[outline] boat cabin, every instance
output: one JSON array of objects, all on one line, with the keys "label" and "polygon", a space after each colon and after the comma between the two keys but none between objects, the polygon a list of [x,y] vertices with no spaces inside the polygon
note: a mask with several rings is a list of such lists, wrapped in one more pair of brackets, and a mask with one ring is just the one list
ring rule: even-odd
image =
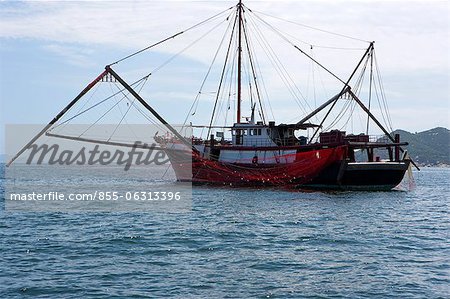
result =
[{"label": "boat cabin", "polygon": [[306,124],[299,125],[297,124],[285,124],[275,125],[275,122],[271,121],[268,125],[263,124],[263,122],[251,123],[253,122],[243,123],[235,123],[231,129],[232,137],[232,145],[239,146],[263,147],[272,146],[288,146],[305,145],[307,142],[307,138],[302,136],[297,138],[294,133],[298,130],[305,130],[316,125]]}]

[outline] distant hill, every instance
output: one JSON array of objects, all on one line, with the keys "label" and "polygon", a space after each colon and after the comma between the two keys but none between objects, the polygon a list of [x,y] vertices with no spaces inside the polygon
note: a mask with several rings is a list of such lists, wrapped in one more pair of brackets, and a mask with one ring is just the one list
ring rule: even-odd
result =
[{"label": "distant hill", "polygon": [[445,164],[450,165],[450,130],[442,127],[438,127],[429,130],[417,133],[412,133],[402,130],[397,130],[393,132],[394,134],[399,133],[401,142],[408,142],[407,150],[414,161],[422,165],[432,165]]}]

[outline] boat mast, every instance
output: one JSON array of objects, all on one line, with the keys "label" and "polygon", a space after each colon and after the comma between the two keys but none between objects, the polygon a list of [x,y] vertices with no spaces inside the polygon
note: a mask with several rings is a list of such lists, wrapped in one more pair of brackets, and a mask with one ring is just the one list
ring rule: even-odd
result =
[{"label": "boat mast", "polygon": [[239,0],[239,2],[237,6],[238,12],[238,72],[237,93],[237,123],[240,123],[241,117],[241,68],[242,40],[242,0]]}]

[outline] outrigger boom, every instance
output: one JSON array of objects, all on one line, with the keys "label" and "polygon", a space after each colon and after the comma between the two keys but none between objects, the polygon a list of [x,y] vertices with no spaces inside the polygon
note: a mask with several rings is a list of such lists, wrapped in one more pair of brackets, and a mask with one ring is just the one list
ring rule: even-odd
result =
[{"label": "outrigger boom", "polygon": [[34,137],[5,165],[8,167],[24,152],[38,139],[44,134],[73,106],[102,79],[108,72],[108,70],[105,70],[94,80],[88,85],[62,110]]},{"label": "outrigger boom", "polygon": [[[60,119],[87,93],[99,82],[103,79],[102,78],[108,74],[112,75],[123,87],[127,90],[150,112],[165,126],[182,142],[187,146],[197,153],[199,151],[193,147],[186,139],[152,108],[131,86],[127,83],[108,65],[107,65],[102,73],[82,90],[72,101],[51,120],[48,124],[25,145],[14,157],[10,159],[6,165],[8,167],[38,140],[42,135],[46,134],[49,129]],[[54,134],[53,137],[60,137],[60,135]],[[47,134],[50,136],[52,134]]]}]

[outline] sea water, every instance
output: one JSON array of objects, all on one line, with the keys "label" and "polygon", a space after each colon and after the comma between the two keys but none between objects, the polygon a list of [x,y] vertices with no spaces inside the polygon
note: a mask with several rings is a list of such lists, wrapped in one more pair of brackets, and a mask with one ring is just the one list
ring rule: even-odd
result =
[{"label": "sea water", "polygon": [[[263,298],[448,298],[450,294],[450,221],[449,212],[450,194],[449,169],[425,168],[420,172],[414,172],[416,187],[413,191],[371,192],[295,192],[272,189],[268,190],[202,187],[194,187],[192,205],[189,211],[181,213],[167,211],[127,212],[11,212],[4,209],[6,199],[2,196],[0,219],[0,298],[140,298],[144,297]],[[2,165],[2,181],[1,194],[5,191]]]}]

